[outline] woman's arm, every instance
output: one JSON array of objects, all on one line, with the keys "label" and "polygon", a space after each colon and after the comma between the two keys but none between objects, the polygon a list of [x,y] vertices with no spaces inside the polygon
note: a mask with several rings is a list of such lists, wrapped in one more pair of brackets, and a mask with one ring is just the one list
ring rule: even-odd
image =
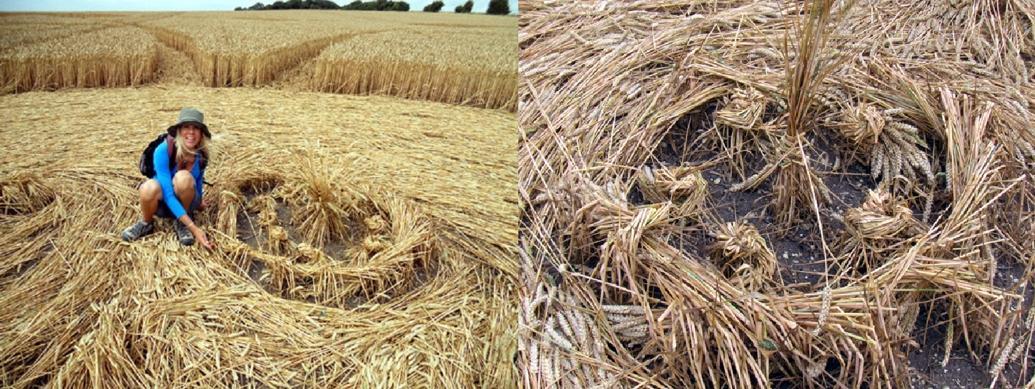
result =
[{"label": "woman's arm", "polygon": [[[195,200],[199,205],[200,208],[203,203],[203,197],[204,171],[200,167],[200,158],[195,156],[195,162],[191,172],[195,179]],[[205,233],[191,221],[187,215],[180,219],[187,219],[185,220],[181,220],[188,228],[199,242],[206,248],[211,249],[214,247],[213,243],[209,241]]]},{"label": "woman's arm", "polygon": [[[163,143],[154,150],[153,161],[156,173],[155,179],[159,182],[163,196],[163,201],[178,220],[185,225],[195,238],[205,247],[211,249],[213,246],[207,238],[203,231],[198,227],[192,221],[177,197],[172,184],[172,173],[169,169],[169,155],[167,143]],[[197,180],[196,185],[197,195],[201,195],[199,188],[202,184],[201,180]]]},{"label": "woman's arm", "polygon": [[172,173],[169,169],[169,154],[166,142],[162,142],[154,151],[153,156],[153,162],[156,173],[155,178],[161,186],[163,202],[173,214],[175,218],[179,219],[186,214],[184,207],[176,196],[172,182]]}]

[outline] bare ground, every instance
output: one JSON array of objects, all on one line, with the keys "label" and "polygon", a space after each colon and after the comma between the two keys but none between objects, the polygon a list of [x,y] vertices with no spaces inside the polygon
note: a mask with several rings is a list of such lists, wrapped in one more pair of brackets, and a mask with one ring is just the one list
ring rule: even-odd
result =
[{"label": "bare ground", "polygon": [[[740,180],[722,163],[703,168],[702,174],[708,183],[708,207],[720,222],[745,221],[755,226],[772,248],[779,262],[778,271],[785,286],[800,290],[819,290],[823,288],[823,276],[826,272],[821,252],[819,232],[814,218],[808,218],[790,230],[781,229],[766,208],[772,197],[771,183],[767,182],[754,190],[740,191],[729,190]],[[913,388],[957,388],[988,387],[991,383],[990,367],[984,365],[962,345],[955,345],[947,359],[944,350],[947,315],[943,308],[932,313],[929,305],[923,307],[914,336],[920,344],[908,350]],[[877,184],[870,176],[868,167],[840,153],[836,138],[830,131],[820,130],[813,138],[810,162],[832,193],[832,203],[820,211],[828,245],[843,231],[843,223],[835,216],[861,204],[868,191],[876,188]],[[719,156],[712,148],[700,147],[701,136],[713,124],[710,109],[688,115],[678,123],[656,149],[650,166],[705,165]],[[706,231],[689,230],[677,238],[678,247],[700,258],[707,258],[707,248],[713,240]],[[1006,288],[1015,287],[1027,279],[1024,266],[1013,261],[998,263],[995,285]],[[1020,377],[1021,366],[1026,362],[1023,357],[1004,367],[1004,373],[997,384],[1006,387],[1020,387],[1032,377]],[[635,203],[642,203],[642,196],[635,187],[629,198]],[[945,204],[936,203],[932,219],[944,212]],[[765,162],[756,158],[750,162],[757,171]],[[1032,291],[1026,291],[1026,301],[1030,301]],[[914,214],[919,215],[922,211],[913,206]],[[987,353],[975,355],[987,358]]]}]

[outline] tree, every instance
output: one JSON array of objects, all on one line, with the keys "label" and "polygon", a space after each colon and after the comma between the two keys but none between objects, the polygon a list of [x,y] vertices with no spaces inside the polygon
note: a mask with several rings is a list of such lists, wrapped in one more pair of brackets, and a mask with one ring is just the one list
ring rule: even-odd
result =
[{"label": "tree", "polygon": [[[340,7],[334,2],[330,0],[279,0],[269,5],[265,5],[259,2],[247,8],[239,8],[234,10],[268,10],[291,9],[341,9],[339,8],[351,9],[348,7]],[[350,4],[352,6],[365,4],[361,0],[357,0]],[[374,4],[372,1],[370,4]]]},{"label": "tree", "polygon": [[486,13],[494,15],[506,15],[510,13],[509,5],[507,0],[489,0],[489,4]]},{"label": "tree", "polygon": [[310,8],[315,9],[338,9],[340,8],[337,4],[332,1],[328,0],[307,0],[310,5]]},{"label": "tree", "polygon": [[444,6],[444,2],[440,0],[436,0],[424,7],[423,10],[425,12],[439,12]]},{"label": "tree", "polygon": [[[368,1],[356,0],[340,8],[346,10],[379,11],[410,11],[410,5],[404,1],[376,0]],[[315,2],[324,0],[309,0]]]},{"label": "tree", "polygon": [[471,0],[467,0],[464,4],[455,8],[455,12],[458,13],[469,13],[472,11],[473,5],[473,1]]}]

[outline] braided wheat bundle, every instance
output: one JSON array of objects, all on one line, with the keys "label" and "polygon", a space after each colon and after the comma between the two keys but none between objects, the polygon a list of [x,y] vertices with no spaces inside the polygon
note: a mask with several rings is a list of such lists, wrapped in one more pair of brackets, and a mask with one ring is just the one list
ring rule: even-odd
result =
[{"label": "braided wheat bundle", "polygon": [[672,201],[675,206],[672,214],[682,217],[689,217],[698,214],[702,209],[707,193],[707,183],[703,177],[700,169],[691,166],[665,167],[653,169],[645,165],[636,175],[635,179],[646,200],[653,203],[668,201]]},{"label": "braided wheat bundle", "polygon": [[740,221],[720,224],[714,233],[715,241],[711,246],[711,255],[725,275],[735,284],[751,291],[758,291],[773,282],[777,266],[776,256],[765,240],[753,225]]}]

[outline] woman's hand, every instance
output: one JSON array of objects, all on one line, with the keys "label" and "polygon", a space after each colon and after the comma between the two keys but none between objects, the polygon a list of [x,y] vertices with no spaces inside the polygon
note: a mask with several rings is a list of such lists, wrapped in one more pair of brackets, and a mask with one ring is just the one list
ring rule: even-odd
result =
[{"label": "woman's hand", "polygon": [[197,209],[202,211],[210,207],[211,205],[211,201],[207,198],[203,198],[201,202],[198,207],[199,208]]},{"label": "woman's hand", "polygon": [[210,250],[216,246],[210,241],[209,241],[205,233],[198,227],[192,223],[190,230],[194,237],[196,241],[206,248]]}]

